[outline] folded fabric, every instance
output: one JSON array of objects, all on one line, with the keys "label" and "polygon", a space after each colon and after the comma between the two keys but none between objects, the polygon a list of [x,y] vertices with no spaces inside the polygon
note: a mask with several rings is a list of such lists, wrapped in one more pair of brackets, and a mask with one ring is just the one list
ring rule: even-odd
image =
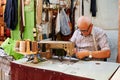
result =
[{"label": "folded fabric", "polygon": [[16,60],[23,58],[24,55],[17,53],[14,48],[15,48],[15,45],[16,41],[9,38],[7,38],[1,45],[1,46],[4,50],[7,55],[14,56],[12,57]]}]

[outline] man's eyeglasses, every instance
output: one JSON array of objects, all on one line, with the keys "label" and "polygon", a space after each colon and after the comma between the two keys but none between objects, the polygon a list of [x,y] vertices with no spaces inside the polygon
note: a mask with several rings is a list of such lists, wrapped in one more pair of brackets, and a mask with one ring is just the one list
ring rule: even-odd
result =
[{"label": "man's eyeglasses", "polygon": [[91,26],[91,24],[90,24],[87,30],[79,30],[82,32],[88,32]]}]

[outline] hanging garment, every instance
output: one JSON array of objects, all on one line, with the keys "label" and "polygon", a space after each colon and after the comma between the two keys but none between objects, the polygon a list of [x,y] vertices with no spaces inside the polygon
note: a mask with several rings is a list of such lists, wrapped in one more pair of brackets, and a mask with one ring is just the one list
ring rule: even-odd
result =
[{"label": "hanging garment", "polygon": [[[34,40],[33,34],[34,20],[34,1],[36,0],[30,0],[30,4],[29,5],[25,5],[24,8],[25,12],[24,10],[25,16],[25,25],[23,35],[23,40],[28,39],[32,41]],[[17,25],[16,29],[11,31],[11,38],[15,40],[20,40],[21,39],[20,36],[20,29],[19,31],[20,23],[20,0],[18,0],[18,5],[19,3],[18,10],[18,17],[19,15],[18,20],[19,20]]]},{"label": "hanging garment", "polygon": [[52,30],[50,35],[52,39],[52,40],[56,40],[55,30],[55,26],[54,22],[55,24],[55,19],[57,18],[53,17],[52,20],[52,28],[51,26]]},{"label": "hanging garment", "polygon": [[55,31],[56,35],[59,31],[60,33],[60,21],[59,12],[59,8],[58,11],[56,21],[56,26]]},{"label": "hanging garment", "polygon": [[49,20],[49,10],[47,8],[45,11],[46,14],[45,19],[46,22],[50,21]]},{"label": "hanging garment", "polygon": [[76,6],[74,6],[73,11],[73,16],[72,27],[72,33],[73,33],[75,29],[74,30],[75,26],[75,14]]},{"label": "hanging garment", "polygon": [[90,8],[90,12],[91,12],[93,17],[97,17],[96,16],[97,9],[96,0],[91,0]]},{"label": "hanging garment", "polygon": [[35,25],[35,16],[34,12],[35,14],[34,10],[35,12],[34,8],[35,10],[34,3],[35,0],[30,0],[30,1],[29,5],[25,5],[24,7],[25,19],[25,25],[23,35],[23,39],[35,40],[34,39],[33,29]]},{"label": "hanging garment", "polygon": [[62,34],[66,36],[66,35],[70,35],[71,33],[71,31],[69,25],[70,20],[68,18],[63,8],[60,13],[60,30]]},{"label": "hanging garment", "polygon": [[4,22],[5,22],[7,27],[12,30],[15,30],[18,20],[18,0],[7,0],[7,1],[4,14]]}]

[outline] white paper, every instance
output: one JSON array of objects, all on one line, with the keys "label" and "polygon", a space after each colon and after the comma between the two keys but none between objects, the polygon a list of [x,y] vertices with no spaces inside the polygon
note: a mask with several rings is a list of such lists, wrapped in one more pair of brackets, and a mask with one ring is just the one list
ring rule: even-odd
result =
[{"label": "white paper", "polygon": [[120,67],[119,67],[110,80],[119,80],[120,78]]}]

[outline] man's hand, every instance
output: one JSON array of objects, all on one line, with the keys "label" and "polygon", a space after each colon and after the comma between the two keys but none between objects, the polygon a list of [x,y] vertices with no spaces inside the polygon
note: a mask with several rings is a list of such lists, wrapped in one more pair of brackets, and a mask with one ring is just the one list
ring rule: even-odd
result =
[{"label": "man's hand", "polygon": [[74,52],[75,55],[77,53],[77,49],[75,47],[73,52]]},{"label": "man's hand", "polygon": [[77,52],[76,55],[77,58],[82,59],[88,56],[89,56],[89,51],[80,51],[82,52]]}]

